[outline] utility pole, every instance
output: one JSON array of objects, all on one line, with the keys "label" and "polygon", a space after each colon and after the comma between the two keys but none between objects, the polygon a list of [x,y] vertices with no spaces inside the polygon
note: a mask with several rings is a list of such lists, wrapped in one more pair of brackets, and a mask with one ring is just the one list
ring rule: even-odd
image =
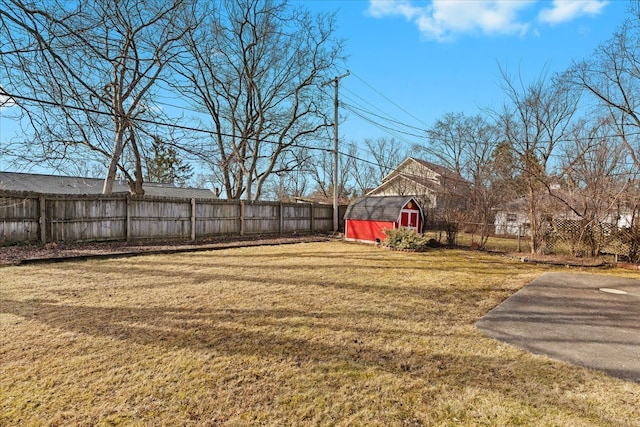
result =
[{"label": "utility pole", "polygon": [[338,201],[338,172],[339,160],[338,139],[339,104],[338,89],[340,80],[350,75],[349,70],[344,74],[326,82],[322,85],[327,85],[333,82],[334,84],[334,148],[333,152],[334,156],[333,173],[333,229],[334,233],[338,231],[339,227],[338,214],[339,216]]}]

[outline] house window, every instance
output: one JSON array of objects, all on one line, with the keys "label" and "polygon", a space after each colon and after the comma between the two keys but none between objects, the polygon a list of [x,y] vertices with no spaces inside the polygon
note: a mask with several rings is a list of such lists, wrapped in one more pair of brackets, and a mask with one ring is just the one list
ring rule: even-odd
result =
[{"label": "house window", "polygon": [[513,213],[507,213],[506,217],[506,221],[509,222],[516,222],[517,220],[517,214]]}]

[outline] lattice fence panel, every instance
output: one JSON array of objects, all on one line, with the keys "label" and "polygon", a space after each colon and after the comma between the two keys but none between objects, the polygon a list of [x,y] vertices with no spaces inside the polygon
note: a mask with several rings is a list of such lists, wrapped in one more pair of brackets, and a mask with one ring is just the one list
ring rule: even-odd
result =
[{"label": "lattice fence panel", "polygon": [[602,222],[595,222],[584,220],[556,219],[552,223],[549,231],[546,236],[545,242],[548,251],[553,252],[567,251],[576,256],[591,255],[596,255],[604,253],[629,256],[634,233],[620,228],[613,224]]}]

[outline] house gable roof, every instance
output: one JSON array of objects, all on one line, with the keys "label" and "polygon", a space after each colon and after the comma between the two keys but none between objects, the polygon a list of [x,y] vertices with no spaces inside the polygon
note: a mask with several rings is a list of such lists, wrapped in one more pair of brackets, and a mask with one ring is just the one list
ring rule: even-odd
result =
[{"label": "house gable roof", "polygon": [[440,176],[451,180],[467,182],[461,175],[453,170],[443,166],[423,160],[410,158],[425,167],[435,172]]},{"label": "house gable roof", "polygon": [[[416,176],[416,178],[421,177],[423,178],[428,175],[433,175],[437,182],[441,177],[446,179],[464,182],[467,182],[461,175],[454,171],[443,166],[438,165],[424,160],[416,159],[412,157],[409,157],[404,160],[391,172],[383,178],[383,182],[386,181],[399,174]],[[425,172],[420,174],[404,172],[406,170],[410,170],[412,166],[418,166],[418,169]]]},{"label": "house gable roof", "polygon": [[368,196],[357,199],[348,206],[345,215],[345,219],[369,220],[374,221],[398,221],[402,209],[410,200],[419,207],[419,205],[413,196]]},{"label": "house gable roof", "polygon": [[391,189],[394,194],[403,193],[399,195],[407,196],[420,194],[421,195],[425,195],[434,193],[440,190],[439,185],[431,181],[414,179],[413,177],[407,176],[395,175],[368,193],[367,196],[384,196],[387,189]]},{"label": "house gable roof", "polygon": [[[34,174],[28,173],[0,172],[0,191],[11,191],[30,192],[43,194],[76,195],[101,194],[103,186],[103,179]],[[180,198],[215,198],[214,193],[207,189],[191,188],[179,188],[172,184],[144,183],[143,187],[147,196]],[[113,187],[113,194],[128,194],[129,190],[126,184],[115,181]]]},{"label": "house gable roof", "polygon": [[462,186],[466,187],[470,184],[459,174],[445,167],[434,164],[426,161],[408,157],[393,171],[383,178],[383,183],[368,193],[368,195],[378,195],[384,193],[388,188],[400,189],[405,186],[407,191],[415,195],[419,193],[418,189],[423,189],[426,194],[431,193],[455,193],[459,191],[458,187]]}]

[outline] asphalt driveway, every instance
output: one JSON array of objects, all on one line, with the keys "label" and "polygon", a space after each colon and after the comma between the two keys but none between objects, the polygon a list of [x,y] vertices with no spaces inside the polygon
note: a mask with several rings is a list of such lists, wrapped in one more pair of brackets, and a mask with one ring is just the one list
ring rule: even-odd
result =
[{"label": "asphalt driveway", "polygon": [[640,280],[584,273],[545,273],[488,313],[476,324],[486,335],[538,354],[542,354],[577,365],[604,371],[612,376],[640,383]]}]

